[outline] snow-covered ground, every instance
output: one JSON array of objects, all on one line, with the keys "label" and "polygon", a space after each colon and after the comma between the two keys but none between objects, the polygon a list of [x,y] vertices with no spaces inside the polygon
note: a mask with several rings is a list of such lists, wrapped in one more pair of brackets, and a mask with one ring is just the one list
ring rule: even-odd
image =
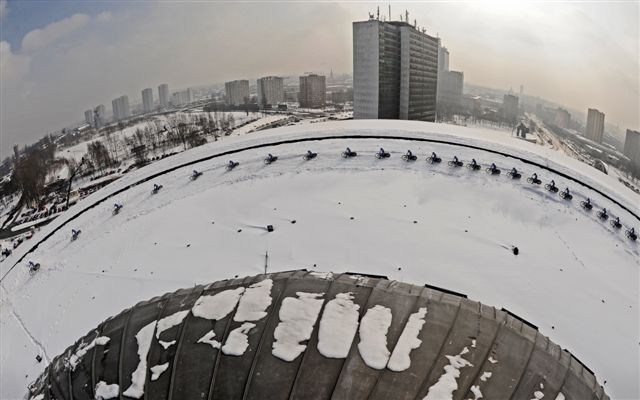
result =
[{"label": "snow-covered ground", "polygon": [[[589,196],[596,207],[605,207],[627,227],[640,227],[634,216],[587,188],[521,161],[459,146],[393,139],[336,139],[281,145],[252,150],[187,166],[130,189],[85,212],[47,240],[25,259],[40,262],[43,268],[32,277],[22,263],[7,274],[8,269],[32,245],[89,205],[155,172],[216,153],[274,141],[322,136],[369,134],[448,140],[503,151],[545,164],[579,178],[611,196],[638,214],[640,197],[616,180],[590,167],[539,146],[511,137],[508,132],[404,121],[348,121],[281,128],[210,143],[157,162],[129,174],[87,198],[48,225],[0,265],[2,279],[0,398],[19,398],[51,359],[104,319],[141,300],[198,283],[263,272],[267,252],[269,272],[302,268],[323,271],[361,271],[417,284],[427,283],[467,294],[470,298],[510,310],[538,326],[540,331],[571,352],[593,370],[611,398],[639,398],[639,288],[640,248],[618,231],[580,208],[579,202]],[[524,178],[517,182],[501,176],[448,167],[445,162],[452,156],[521,170]],[[545,183],[554,178],[560,188],[570,187],[575,197],[570,203],[523,179],[534,171]],[[442,165],[428,165],[423,159],[434,150],[444,159]],[[410,164],[400,158],[410,148],[420,159]],[[378,160],[373,155],[380,146],[391,153],[390,159]],[[339,154],[348,145],[359,157],[344,160]],[[306,162],[300,157],[308,148],[319,153],[316,159]],[[280,158],[268,167],[261,161],[268,151]],[[230,158],[241,164],[229,173],[223,167]],[[118,215],[112,216],[111,207],[116,201],[125,205]],[[70,241],[71,228],[83,230],[77,241]],[[193,182],[188,174],[195,168],[204,174]],[[164,185],[157,195],[150,195],[152,183]],[[44,357],[42,364],[35,361],[37,353]],[[269,223],[275,227],[273,233],[264,229]],[[512,253],[512,245],[520,248],[517,256]]]}]

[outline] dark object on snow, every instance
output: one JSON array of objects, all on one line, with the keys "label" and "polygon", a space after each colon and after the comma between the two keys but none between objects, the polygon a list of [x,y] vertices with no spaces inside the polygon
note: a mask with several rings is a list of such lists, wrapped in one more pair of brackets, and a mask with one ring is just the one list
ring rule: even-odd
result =
[{"label": "dark object on snow", "polygon": [[519,250],[518,247],[514,246],[513,245],[512,250],[513,254],[517,256],[519,254]]},{"label": "dark object on snow", "polygon": [[357,153],[353,151],[349,148],[347,147],[345,151],[342,153],[342,157],[345,158],[357,157]]},{"label": "dark object on snow", "polygon": [[11,255],[12,252],[11,249],[7,248],[3,248],[0,254],[1,255],[7,257]]},{"label": "dark object on snow", "polygon": [[120,211],[122,209],[123,205],[118,203],[115,203],[113,209],[112,213],[113,215],[117,215]]},{"label": "dark object on snow", "polygon": [[402,156],[402,158],[403,160],[408,162],[417,160],[417,156],[413,155],[413,154],[410,149],[409,151],[408,149],[407,153]]},{"label": "dark object on snow", "polygon": [[431,156],[427,157],[426,160],[429,164],[439,163],[442,161],[441,158],[438,157],[435,152],[432,152]]},{"label": "dark object on snow", "polygon": [[573,196],[571,195],[569,190],[567,186],[567,188],[559,194],[561,198],[562,198],[565,200],[572,200]]},{"label": "dark object on snow", "polygon": [[29,261],[27,265],[31,274],[33,274],[39,270],[40,268],[40,263],[34,263],[33,261]]},{"label": "dark object on snow", "polygon": [[306,161],[313,159],[317,157],[317,153],[311,152],[309,149],[306,154],[303,156],[304,160],[308,160]]},{"label": "dark object on snow", "polygon": [[636,235],[635,230],[633,227],[625,231],[625,233],[626,237],[633,241],[637,240],[637,233]]},{"label": "dark object on snow", "polygon": [[610,221],[611,226],[617,229],[619,229],[623,226],[622,225],[620,222],[619,217],[616,217],[616,218]]},{"label": "dark object on snow", "polygon": [[550,180],[552,181],[550,183],[545,185],[545,188],[549,191],[555,193],[557,193],[559,189],[557,187],[554,180]]},{"label": "dark object on snow", "polygon": [[467,167],[472,170],[475,171],[479,170],[481,167],[481,165],[477,163],[475,159],[472,159],[471,163],[467,164]]},{"label": "dark object on snow", "polygon": [[152,191],[152,194],[157,194],[163,187],[162,185],[154,184]]},{"label": "dark object on snow", "polygon": [[225,169],[228,171],[230,171],[237,167],[239,164],[239,162],[235,162],[231,160],[230,160],[228,164],[226,165]]},{"label": "dark object on snow", "polygon": [[269,232],[273,232],[274,230],[274,229],[273,225],[267,225],[267,231]]},{"label": "dark object on snow", "polygon": [[592,210],[593,206],[589,198],[587,198],[587,200],[580,203],[583,209],[588,211]]},{"label": "dark object on snow", "polygon": [[195,180],[199,178],[203,173],[196,170],[193,170],[193,171],[190,178],[191,180]]},{"label": "dark object on snow", "polygon": [[265,159],[264,158],[264,163],[268,165],[269,164],[273,163],[273,162],[277,161],[278,157],[273,155],[269,153]]},{"label": "dark object on snow", "polygon": [[457,167],[461,167],[463,166],[463,162],[459,161],[457,157],[458,156],[454,156],[452,160],[448,162],[449,167],[450,166]]},{"label": "dark object on snow", "polygon": [[601,209],[603,210],[597,212],[597,215],[601,220],[606,221],[609,217],[606,208]]},{"label": "dark object on snow", "polygon": [[541,184],[541,180],[539,179],[538,178],[536,173],[533,173],[527,180],[528,183],[533,184],[539,185]]},{"label": "dark object on snow", "polygon": [[389,158],[390,157],[390,153],[386,152],[383,148],[379,148],[381,149],[376,153],[375,157],[379,159]]},{"label": "dark object on snow", "polygon": [[71,240],[74,241],[78,238],[81,232],[81,230],[77,230],[73,229],[72,230]]},{"label": "dark object on snow", "polygon": [[43,358],[41,357],[43,356],[38,355],[36,356],[36,360],[39,364],[41,362]]},{"label": "dark object on snow", "polygon": [[497,167],[493,162],[490,167],[486,169],[487,173],[488,173],[492,175],[497,175],[501,174],[501,170],[497,168]]},{"label": "dark object on snow", "polygon": [[513,167],[507,174],[507,176],[513,179],[519,179],[521,178],[521,174],[519,173],[515,167]]}]

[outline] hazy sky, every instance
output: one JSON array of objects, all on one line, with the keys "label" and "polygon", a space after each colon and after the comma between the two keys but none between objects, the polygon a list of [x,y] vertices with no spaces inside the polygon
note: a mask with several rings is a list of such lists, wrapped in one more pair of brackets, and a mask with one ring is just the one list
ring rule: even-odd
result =
[{"label": "hazy sky", "polygon": [[[388,3],[270,2],[136,1],[0,1],[0,156],[9,154],[14,143],[29,144],[46,133],[82,119],[84,110],[101,103],[110,110],[112,98],[126,93],[135,102],[144,87],[155,87],[166,81],[171,89],[271,74],[286,75],[309,71],[352,72],[352,21],[365,19],[379,5],[383,14],[388,12]],[[450,52],[450,68],[464,71],[466,82],[492,87],[517,90],[522,83],[526,93],[540,96],[579,110],[594,107],[606,113],[606,122],[619,123],[621,128],[640,128],[639,2],[549,2],[485,1],[472,3],[453,2],[391,3],[393,19],[398,19],[405,9],[432,35],[438,35]]]}]

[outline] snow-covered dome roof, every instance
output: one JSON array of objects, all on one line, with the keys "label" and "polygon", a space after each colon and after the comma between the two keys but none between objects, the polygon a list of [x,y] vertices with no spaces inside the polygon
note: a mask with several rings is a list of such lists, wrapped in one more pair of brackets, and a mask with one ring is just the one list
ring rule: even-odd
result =
[{"label": "snow-covered dome roof", "polygon": [[[17,397],[71,341],[121,310],[150,297],[207,282],[245,276],[305,268],[310,271],[358,272],[389,277],[393,281],[446,288],[521,316],[592,369],[614,398],[640,398],[638,290],[640,259],[639,243],[627,239],[624,231],[639,227],[639,196],[614,179],[582,163],[498,131],[405,121],[351,121],[282,128],[222,140],[169,157],[126,175],[83,200],[39,232],[0,265],[2,276],[2,336],[0,397]],[[30,260],[41,264],[40,270],[31,276],[24,264]],[[460,169],[447,164],[455,155],[465,164]],[[431,164],[425,160],[434,151],[443,162]],[[476,171],[465,167],[473,158],[483,167]],[[358,153],[354,158],[342,158],[346,146]],[[414,162],[402,159],[408,149],[418,157]],[[495,163],[502,174],[486,173],[490,163]],[[506,173],[515,167],[522,176],[514,180]],[[268,165],[263,160],[269,152],[279,159]],[[375,158],[380,147],[390,154],[390,158]],[[526,181],[534,172],[542,182],[538,185]],[[543,188],[554,179],[558,194]],[[596,214],[604,207],[610,219],[603,221]],[[71,228],[82,231],[77,240],[71,241]],[[230,171],[224,168],[231,159],[240,164]],[[618,216],[622,225],[618,230],[609,223]],[[112,213],[113,203],[124,206],[116,216]],[[309,150],[318,154],[309,161],[302,157]],[[151,194],[153,183],[164,186],[157,194]],[[572,200],[558,196],[568,187]],[[193,169],[203,173],[196,180],[190,179]],[[580,207],[589,198],[592,210]]]},{"label": "snow-covered dome roof", "polygon": [[434,399],[471,398],[608,399],[590,370],[531,326],[507,313],[460,296],[425,287],[364,275],[319,273],[300,270],[224,281],[182,290],[143,302],[105,321],[55,359],[32,388],[32,398],[114,399],[121,393],[125,398],[180,399],[210,398],[233,399],[341,398],[402,399]]}]

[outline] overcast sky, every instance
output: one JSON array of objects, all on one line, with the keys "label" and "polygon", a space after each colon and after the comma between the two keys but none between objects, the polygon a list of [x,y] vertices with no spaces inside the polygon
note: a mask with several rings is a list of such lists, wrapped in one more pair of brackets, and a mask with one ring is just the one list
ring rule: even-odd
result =
[{"label": "overcast sky", "polygon": [[[13,145],[30,143],[47,133],[82,119],[84,110],[101,103],[110,111],[112,99],[123,94],[139,100],[141,89],[158,85],[165,82],[174,88],[268,75],[288,75],[308,71],[352,72],[352,21],[365,19],[379,5],[383,14],[388,12],[388,3],[256,2],[191,2],[183,1],[151,2],[95,1],[0,1],[0,156],[9,154]],[[545,2],[487,1],[472,3],[448,2],[418,3],[391,3],[392,18],[397,19],[405,9],[432,35],[438,35],[450,52],[450,68],[464,71],[466,82],[492,87],[517,90],[522,83],[526,93],[540,96],[579,110],[594,107],[606,113],[606,122],[619,123],[621,128],[638,129],[640,103],[639,2]]]}]

